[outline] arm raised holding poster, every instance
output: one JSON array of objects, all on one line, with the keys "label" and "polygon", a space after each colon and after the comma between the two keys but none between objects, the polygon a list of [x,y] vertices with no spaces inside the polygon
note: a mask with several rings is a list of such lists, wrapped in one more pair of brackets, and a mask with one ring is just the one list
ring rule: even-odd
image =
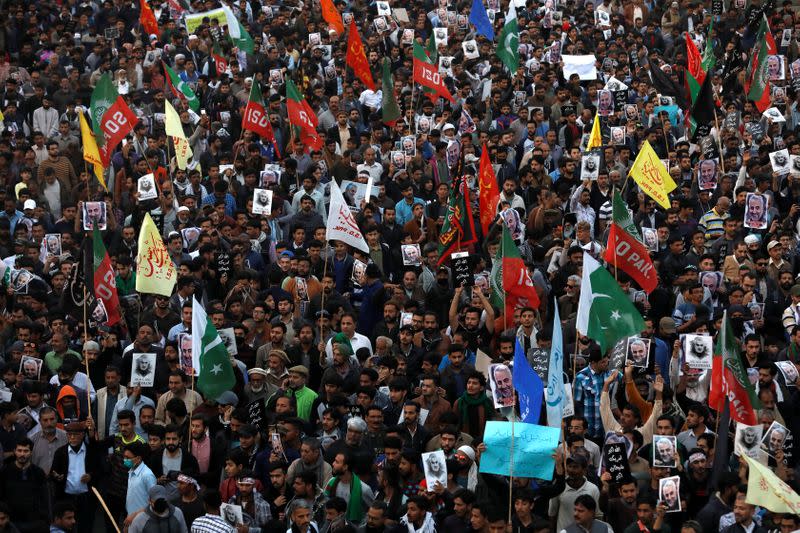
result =
[{"label": "arm raised holding poster", "polygon": [[481,454],[480,472],[508,476],[512,475],[511,468],[512,461],[508,459],[513,458],[513,476],[518,477],[552,480],[555,463],[553,456],[558,446],[561,429],[518,422],[513,424],[513,440],[512,438],[512,422],[488,421],[484,433],[484,442],[487,449]]}]

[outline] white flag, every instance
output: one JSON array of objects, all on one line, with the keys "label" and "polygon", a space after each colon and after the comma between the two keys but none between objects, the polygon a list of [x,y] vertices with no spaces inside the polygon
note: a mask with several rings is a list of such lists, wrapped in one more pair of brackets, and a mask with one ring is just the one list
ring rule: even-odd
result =
[{"label": "white flag", "polygon": [[337,240],[363,251],[368,254],[369,248],[361,232],[349,207],[346,203],[339,187],[336,182],[332,180],[330,184],[330,202],[326,233],[326,240]]}]

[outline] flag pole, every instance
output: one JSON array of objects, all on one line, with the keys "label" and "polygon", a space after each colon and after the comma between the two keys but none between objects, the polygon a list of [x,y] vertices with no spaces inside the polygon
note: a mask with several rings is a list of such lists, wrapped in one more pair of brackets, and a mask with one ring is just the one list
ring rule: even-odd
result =
[{"label": "flag pole", "polygon": [[[323,280],[319,280],[322,282],[327,274],[327,270],[328,262],[327,257],[323,257]],[[323,288],[320,295],[321,296],[320,303],[320,312],[324,310],[324,300],[325,296],[324,287]],[[322,316],[320,316],[320,325],[319,329],[320,333],[320,343],[324,341],[323,337]],[[324,244],[324,250],[326,254],[328,248],[329,242],[326,238],[323,244]],[[324,354],[324,350],[322,350],[320,356],[321,358]]]},{"label": "flag pole", "polygon": [[719,151],[719,155],[720,167],[723,175],[724,173],[725,175],[724,159],[721,141],[721,131],[719,127],[717,111],[715,105],[714,111],[714,115],[715,125],[717,132],[717,143]]},{"label": "flag pole", "polygon": [[517,399],[516,390],[512,394],[514,401],[512,405],[511,415],[510,419],[511,423],[511,433],[509,467],[509,493],[508,516],[508,523],[511,524],[513,503],[513,484],[514,474],[513,470],[514,466],[514,423],[516,416],[516,403]]},{"label": "flag pole", "polygon": [[[505,242],[504,235],[505,228],[502,227],[502,224],[506,224],[501,216],[499,220],[501,223],[501,257],[500,259],[502,268],[502,261],[505,254],[504,246]],[[504,331],[508,329],[507,324],[507,319],[506,292],[507,291],[503,290],[503,315]],[[513,426],[512,428],[512,440],[513,438]],[[513,439],[512,441],[512,449],[513,447]]]},{"label": "flag pole", "polygon": [[[240,151],[241,146],[237,146],[241,141],[246,130],[242,127],[240,134],[240,135],[237,141],[233,146],[237,148],[234,151],[234,157],[233,161],[234,171],[235,173],[235,164],[237,160],[239,151]],[[254,80],[253,83],[256,83],[256,80]],[[291,129],[291,124],[290,127]]]},{"label": "flag pole", "polygon": [[[87,288],[84,278],[84,294],[83,303],[84,325],[84,344],[87,340],[88,336],[88,327],[87,304]],[[87,385],[86,389],[87,399],[87,407],[91,410],[91,398],[90,387],[91,381],[89,373],[89,364],[85,352],[83,355],[87,379]],[[83,258],[85,260],[86,253]],[[86,268],[85,264],[84,268]]]},{"label": "flag pole", "polygon": [[[611,240],[609,237],[609,242],[613,247],[614,269],[614,273],[615,281],[619,282],[618,281],[617,256],[616,247],[616,242],[611,242]],[[612,225],[614,224],[613,215],[613,207],[614,199],[615,195],[614,195],[616,187],[612,187]]]},{"label": "flag pole", "polygon": [[99,501],[102,507],[109,519],[117,533],[121,533],[115,518],[109,509],[107,505],[102,497],[98,491],[93,485],[90,488]]}]

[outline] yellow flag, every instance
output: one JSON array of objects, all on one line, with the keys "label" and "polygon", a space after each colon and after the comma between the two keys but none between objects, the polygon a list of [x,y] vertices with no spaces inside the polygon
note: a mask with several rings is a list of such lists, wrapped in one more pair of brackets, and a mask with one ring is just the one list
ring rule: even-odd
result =
[{"label": "yellow flag", "polygon": [[743,455],[749,466],[748,487],[746,498],[746,503],[760,506],[770,511],[778,513],[800,514],[800,496],[787,484],[783,481],[766,466],[747,456]]},{"label": "yellow flag", "polygon": [[596,147],[602,147],[602,138],[600,130],[600,119],[598,114],[596,113],[593,123],[592,129],[587,143],[586,150],[587,152],[591,150]]},{"label": "yellow flag", "polygon": [[666,168],[650,145],[648,141],[645,141],[634,163],[629,172],[629,176],[640,186],[643,191],[665,209],[669,209],[671,206],[668,196],[677,186],[669,174]]},{"label": "yellow flag", "polygon": [[175,109],[169,101],[165,99],[165,131],[167,135],[178,138],[186,139],[180,120],[179,115]]},{"label": "yellow flag", "polygon": [[104,190],[108,190],[103,174],[104,170],[94,135],[85,118],[83,112],[79,112],[79,116],[81,135],[83,146],[83,157],[86,162],[93,165],[94,173]]},{"label": "yellow flag", "polygon": [[186,170],[188,161],[193,154],[188,141],[183,130],[179,115],[169,101],[165,100],[165,133],[173,138],[175,149],[175,155],[178,168]]},{"label": "yellow flag", "polygon": [[178,274],[176,267],[171,258],[159,232],[150,214],[146,212],[138,239],[136,290],[140,292],[170,296],[176,283]]}]

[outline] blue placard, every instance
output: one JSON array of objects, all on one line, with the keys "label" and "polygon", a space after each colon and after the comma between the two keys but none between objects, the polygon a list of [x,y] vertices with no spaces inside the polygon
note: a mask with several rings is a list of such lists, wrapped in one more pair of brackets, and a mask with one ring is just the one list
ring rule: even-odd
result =
[{"label": "blue placard", "polygon": [[[559,444],[560,428],[556,428],[525,423],[515,422],[513,426],[513,476],[548,480],[552,479],[555,462],[552,456]],[[507,476],[511,476],[512,462],[512,422],[490,421],[485,425],[484,440],[487,449],[480,455],[480,472]]]}]

